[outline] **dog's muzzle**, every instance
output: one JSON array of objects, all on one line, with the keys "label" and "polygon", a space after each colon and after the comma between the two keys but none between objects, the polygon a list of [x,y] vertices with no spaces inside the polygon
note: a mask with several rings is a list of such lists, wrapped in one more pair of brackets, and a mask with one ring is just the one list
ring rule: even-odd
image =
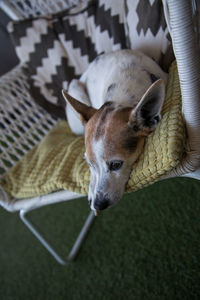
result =
[{"label": "dog's muzzle", "polygon": [[106,209],[107,207],[111,205],[111,202],[107,195],[105,195],[102,193],[98,193],[94,201],[94,208],[98,211]]}]

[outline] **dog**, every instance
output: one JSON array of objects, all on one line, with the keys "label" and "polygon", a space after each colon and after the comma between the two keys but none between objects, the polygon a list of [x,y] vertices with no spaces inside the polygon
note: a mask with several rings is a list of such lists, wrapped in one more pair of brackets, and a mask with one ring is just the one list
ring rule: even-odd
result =
[{"label": "dog", "polygon": [[128,181],[133,165],[143,150],[145,139],[156,127],[161,118],[161,110],[163,105],[165,94],[165,88],[167,81],[167,74],[149,57],[139,52],[131,50],[120,50],[113,52],[99,55],[88,67],[79,80],[72,80],[67,93],[64,89],[62,92],[67,103],[66,108],[67,119],[72,131],[78,135],[85,134],[85,148],[86,146],[85,159],[89,165],[91,174],[88,197],[89,205],[96,215],[102,210],[117,203],[123,195],[127,181]]}]

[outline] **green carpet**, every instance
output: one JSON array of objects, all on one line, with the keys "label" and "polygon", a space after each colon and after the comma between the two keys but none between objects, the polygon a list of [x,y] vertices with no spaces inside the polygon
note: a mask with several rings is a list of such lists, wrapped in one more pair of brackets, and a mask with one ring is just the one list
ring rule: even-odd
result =
[{"label": "green carpet", "polygon": [[[200,182],[191,179],[179,178],[160,182],[135,193],[125,195],[118,205],[101,213],[94,225],[76,261],[65,267],[58,265],[21,222],[17,214],[10,214],[0,207],[0,300],[27,300],[92,299],[96,300],[129,299],[170,299],[190,299],[200,299]],[[38,210],[30,214],[31,218],[42,228],[49,240],[54,241],[64,255],[69,249],[72,243],[89,211],[86,198],[50,206]]]}]

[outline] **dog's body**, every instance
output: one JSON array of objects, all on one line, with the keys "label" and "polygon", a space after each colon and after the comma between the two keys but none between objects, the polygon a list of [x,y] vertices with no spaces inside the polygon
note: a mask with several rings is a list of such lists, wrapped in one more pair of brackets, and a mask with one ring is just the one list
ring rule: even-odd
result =
[{"label": "dog's body", "polygon": [[91,64],[79,80],[72,80],[67,93],[63,91],[64,98],[72,105],[67,104],[66,109],[67,118],[72,131],[78,134],[85,134],[85,140],[86,150],[85,157],[90,166],[91,174],[89,193],[89,201],[92,209],[96,211],[101,210],[115,203],[121,198],[133,164],[137,159],[142,151],[145,137],[154,130],[160,118],[160,113],[164,99],[165,87],[167,80],[167,76],[153,60],[141,53],[131,50],[122,50],[98,56]]}]

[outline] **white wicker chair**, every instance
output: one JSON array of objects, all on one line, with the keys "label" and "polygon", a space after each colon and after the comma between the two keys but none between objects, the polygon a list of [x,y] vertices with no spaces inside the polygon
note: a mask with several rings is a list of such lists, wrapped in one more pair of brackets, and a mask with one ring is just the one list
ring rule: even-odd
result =
[{"label": "white wicker chair", "polygon": [[[200,59],[199,44],[197,38],[197,34],[199,29],[198,24],[194,24],[195,16],[197,13],[196,2],[185,0],[163,0],[163,3],[167,24],[172,37],[173,46],[177,62],[182,94],[183,112],[187,133],[187,152],[182,163],[171,172],[167,177],[184,176],[194,177],[200,180],[200,71]],[[7,170],[13,165],[46,134],[56,122],[50,115],[32,101],[30,101],[29,86],[27,82],[27,78],[23,75],[20,65],[0,79],[0,126],[1,130],[0,135],[0,174]],[[66,260],[59,256],[40,234],[26,217],[27,212],[39,207],[49,204],[72,199],[83,196],[69,191],[60,191],[52,194],[25,200],[16,201],[12,201],[2,188],[0,188],[0,204],[10,211],[20,211],[20,216],[22,220],[60,264],[64,264],[68,261],[73,259],[78,252],[84,238],[94,219],[93,213],[90,213],[72,250]],[[36,0],[32,1],[18,0],[8,0],[0,3],[5,12],[14,19],[25,18],[59,11],[79,2],[79,0],[59,0],[55,1],[51,0]]]}]

